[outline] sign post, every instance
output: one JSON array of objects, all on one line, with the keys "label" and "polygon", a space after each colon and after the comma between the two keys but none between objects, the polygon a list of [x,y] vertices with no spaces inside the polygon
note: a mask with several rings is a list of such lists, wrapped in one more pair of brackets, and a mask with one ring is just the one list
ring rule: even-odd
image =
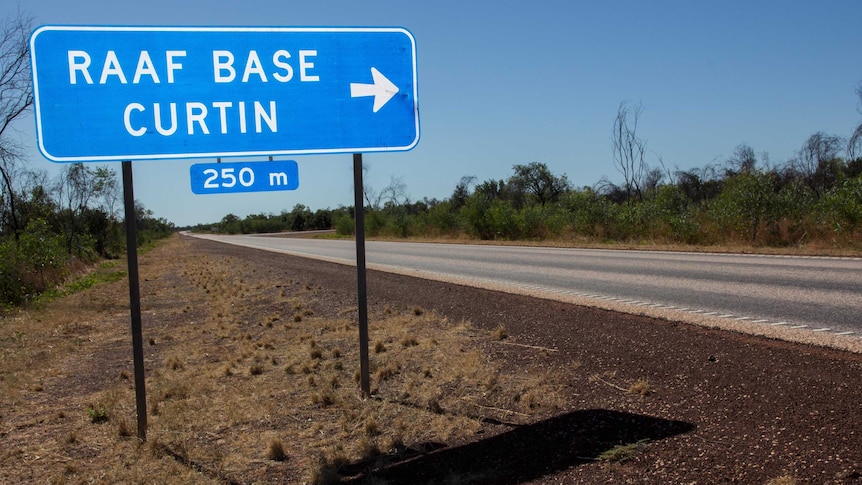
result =
[{"label": "sign post", "polygon": [[189,169],[194,193],[214,193],[296,189],[298,185],[295,162],[272,162],[272,155],[353,153],[354,176],[361,374],[362,392],[369,395],[368,333],[365,276],[364,213],[362,178],[362,152],[410,151],[420,140],[415,39],[403,28],[162,27],[113,26],[39,26],[29,37],[37,140],[40,151],[49,160],[61,163],[123,161],[123,168],[139,439],[146,439],[146,408],[131,160],[268,156],[270,161],[247,164],[198,164]]},{"label": "sign post", "polygon": [[361,390],[364,396],[370,396],[370,376],[367,301],[364,216],[364,196],[362,162],[362,153],[353,154],[354,193],[355,240],[357,260],[356,264],[357,272],[358,306],[358,321],[360,360],[360,382]]},{"label": "sign post", "polygon": [[146,441],[147,413],[144,366],[140,293],[137,254],[137,246],[136,213],[134,203],[134,197],[131,161],[123,161],[122,168],[127,249],[127,261],[129,280],[131,327],[133,346],[133,362],[136,397],[137,427],[137,436],[140,441]]}]

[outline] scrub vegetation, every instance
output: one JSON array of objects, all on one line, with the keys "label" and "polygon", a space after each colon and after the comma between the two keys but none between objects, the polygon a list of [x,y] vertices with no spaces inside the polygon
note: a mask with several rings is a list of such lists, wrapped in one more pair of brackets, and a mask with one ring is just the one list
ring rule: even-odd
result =
[{"label": "scrub vegetation", "polygon": [[[40,299],[40,294],[56,295],[81,289],[94,283],[100,274],[90,275],[98,262],[117,259],[125,252],[125,226],[118,206],[122,208],[116,176],[113,170],[103,167],[93,169],[81,164],[68,165],[54,180],[48,180],[43,175],[19,171],[15,180],[19,187],[6,188],[6,197],[0,197],[0,308],[27,304]],[[136,202],[135,219],[138,246],[144,246],[174,233],[174,224],[157,217]]]}]

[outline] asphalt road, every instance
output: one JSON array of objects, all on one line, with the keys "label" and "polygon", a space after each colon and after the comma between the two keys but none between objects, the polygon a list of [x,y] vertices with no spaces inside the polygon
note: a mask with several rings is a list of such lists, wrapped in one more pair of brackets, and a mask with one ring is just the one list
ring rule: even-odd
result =
[{"label": "asphalt road", "polygon": [[[693,315],[708,315],[761,325],[781,326],[862,337],[862,258],[840,258],[607,250],[566,249],[501,246],[384,242],[366,242],[367,267],[423,277],[504,290],[544,294],[551,298],[562,295],[600,302],[611,302],[623,308],[664,308]],[[211,239],[239,245],[355,265],[355,246],[354,241],[250,236],[202,236]]]}]

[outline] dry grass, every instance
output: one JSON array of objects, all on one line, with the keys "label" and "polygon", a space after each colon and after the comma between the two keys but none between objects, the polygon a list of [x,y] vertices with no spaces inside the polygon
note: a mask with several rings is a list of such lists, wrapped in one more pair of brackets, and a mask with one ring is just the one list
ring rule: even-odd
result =
[{"label": "dry grass", "polygon": [[[617,375],[617,371],[608,371],[598,374],[594,374],[589,377],[589,382],[599,382],[620,391],[630,394],[642,396],[647,396],[655,392],[655,388],[646,378],[639,378],[628,387],[624,387],[613,382]],[[572,366],[573,369],[579,369],[581,366],[580,362],[575,362]]]},{"label": "dry grass", "polygon": [[634,458],[645,449],[648,443],[648,440],[641,440],[636,442],[622,445],[618,445],[602,453],[598,456],[598,460],[610,463],[620,463]]},{"label": "dry grass", "polygon": [[797,479],[791,475],[782,475],[782,476],[771,479],[766,482],[766,485],[797,485]]},{"label": "dry grass", "polygon": [[332,483],[341,464],[377,457],[413,446],[466,439],[483,429],[485,417],[525,422],[559,410],[562,388],[552,373],[505,375],[481,350],[481,343],[501,338],[474,330],[468,322],[451,322],[419,307],[391,308],[370,316],[372,399],[362,399],[356,381],[359,358],[356,324],[350,319],[355,308],[341,308],[333,318],[318,316],[318,288],[308,283],[268,281],[253,274],[253,270],[229,258],[211,258],[191,253],[181,239],[175,238],[141,258],[145,351],[147,361],[148,441],[142,446],[135,438],[135,401],[128,322],[127,285],[123,281],[99,286],[50,304],[45,309],[20,313],[0,319],[0,432],[5,443],[0,453],[0,482],[78,482],[99,476],[102,482],[206,483],[271,481],[274,477],[294,483]]},{"label": "dry grass", "polygon": [[269,460],[281,462],[286,460],[287,456],[283,445],[281,441],[277,439],[273,439],[270,443],[267,452],[267,457]]},{"label": "dry grass", "polygon": [[653,387],[649,382],[649,381],[643,378],[640,378],[631,385],[628,390],[629,393],[644,396],[651,394],[655,391]]}]

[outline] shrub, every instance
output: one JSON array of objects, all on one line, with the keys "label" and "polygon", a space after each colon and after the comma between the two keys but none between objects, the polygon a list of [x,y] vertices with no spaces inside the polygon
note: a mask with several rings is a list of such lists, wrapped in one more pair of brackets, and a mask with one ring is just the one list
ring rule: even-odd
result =
[{"label": "shrub", "polygon": [[345,236],[353,235],[355,231],[355,223],[354,219],[349,215],[345,214],[341,214],[333,218],[333,225],[338,235]]},{"label": "shrub", "polygon": [[66,268],[70,258],[64,247],[65,242],[61,236],[52,233],[47,223],[42,220],[35,220],[30,223],[17,241],[10,239],[0,242],[0,303],[11,305],[19,305],[31,297],[61,283],[67,273]]},{"label": "shrub", "polygon": [[844,180],[840,184],[826,192],[818,202],[816,212],[825,226],[838,236],[851,236],[862,228],[862,177]]}]

